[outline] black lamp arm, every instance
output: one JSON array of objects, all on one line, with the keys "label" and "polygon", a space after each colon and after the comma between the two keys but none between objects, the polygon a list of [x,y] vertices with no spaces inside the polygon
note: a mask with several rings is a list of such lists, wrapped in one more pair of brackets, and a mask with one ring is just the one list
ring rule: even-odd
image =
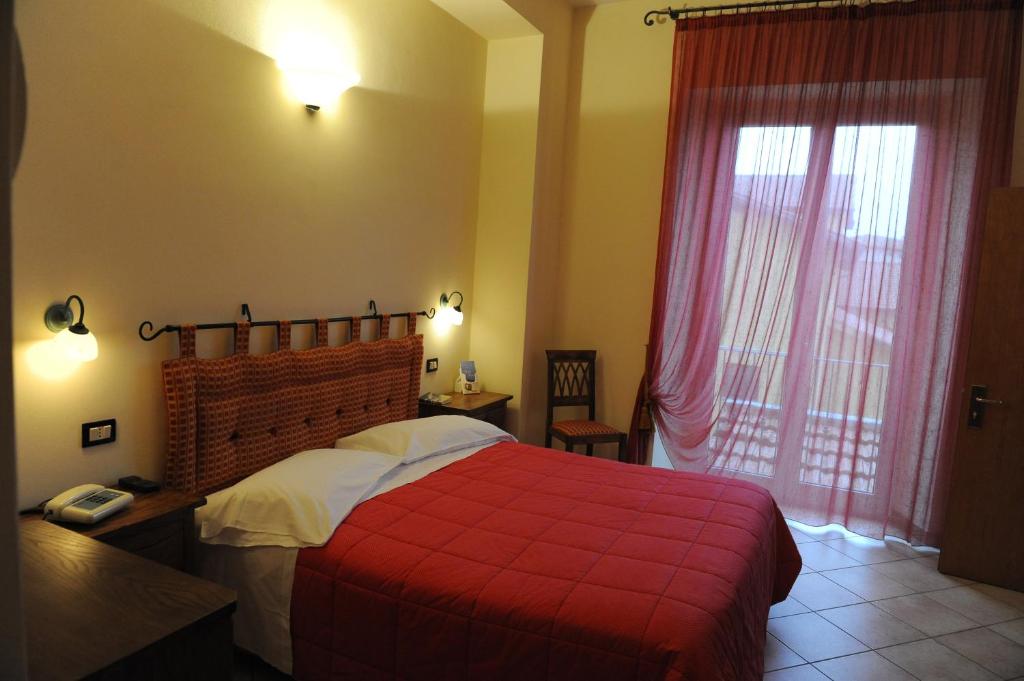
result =
[{"label": "black lamp arm", "polygon": [[[453,308],[457,310],[461,310],[461,307],[464,302],[464,298],[463,294],[459,291],[455,290],[448,296],[449,303]],[[458,294],[460,298],[459,305],[454,305],[451,300],[454,295]]]},{"label": "black lamp arm", "polygon": [[[80,315],[77,323],[83,325],[84,325],[84,320],[85,310],[84,303],[81,297],[76,294],[72,294],[66,299],[65,306],[70,311],[71,302],[74,300],[78,302],[80,309]],[[73,312],[70,326],[75,325],[74,321]]]}]

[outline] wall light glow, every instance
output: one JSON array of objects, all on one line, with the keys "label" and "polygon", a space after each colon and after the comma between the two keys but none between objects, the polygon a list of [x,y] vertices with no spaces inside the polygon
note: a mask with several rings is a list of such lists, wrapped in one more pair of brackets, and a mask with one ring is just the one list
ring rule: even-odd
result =
[{"label": "wall light glow", "polygon": [[282,73],[288,92],[312,111],[333,108],[342,93],[360,83],[361,77],[357,69],[353,43],[347,22],[330,3],[311,0],[300,2],[271,2],[264,18],[264,41]]},{"label": "wall light glow", "polygon": [[283,43],[276,63],[283,73],[290,92],[302,103],[312,110],[332,107],[343,92],[358,84],[361,78],[355,70],[343,63],[340,54],[325,40],[317,36],[303,36],[291,35]]},{"label": "wall light glow", "polygon": [[30,371],[38,377],[48,381],[55,382],[65,380],[74,374],[82,364],[79,360],[68,355],[54,337],[30,344],[25,352],[26,363]]}]

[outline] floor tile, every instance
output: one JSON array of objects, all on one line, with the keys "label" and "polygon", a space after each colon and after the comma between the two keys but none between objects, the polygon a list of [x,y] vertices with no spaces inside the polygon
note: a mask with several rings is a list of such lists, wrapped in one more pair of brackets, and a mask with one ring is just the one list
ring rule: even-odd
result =
[{"label": "floor tile", "polygon": [[1011,590],[991,585],[979,583],[973,586],[979,590],[1019,610],[1024,611],[1024,592]]},{"label": "floor tile", "polygon": [[829,681],[828,677],[808,664],[797,667],[789,668],[768,673],[763,676],[764,681]]},{"label": "floor tile", "polygon": [[927,638],[925,634],[893,616],[867,603],[820,611],[818,614],[850,634],[870,648],[878,648]]},{"label": "floor tile", "polygon": [[848,634],[815,613],[808,613],[782,618],[768,620],[768,630],[784,644],[803,658],[811,662],[865,651],[866,647]]},{"label": "floor tile", "polygon": [[799,544],[818,541],[817,539],[806,534],[790,526],[790,530],[795,543]]},{"label": "floor tile", "polygon": [[999,679],[994,674],[932,639],[909,643],[882,649],[876,652],[920,679],[931,681],[989,681]]},{"label": "floor tile", "polygon": [[808,608],[814,610],[837,607],[862,602],[863,599],[823,576],[819,574],[806,574],[798,576],[790,594]]},{"label": "floor tile", "polygon": [[971,620],[922,594],[915,594],[886,600],[874,601],[874,605],[930,636],[937,636],[977,627],[977,623]]},{"label": "floor tile", "polygon": [[809,566],[804,565],[803,564],[799,573],[800,574],[810,574],[815,572],[808,567]]},{"label": "floor tile", "polygon": [[766,641],[764,659],[764,668],[765,672],[799,665],[806,664],[806,661],[783,644],[771,634],[767,634]]},{"label": "floor tile", "polygon": [[858,566],[836,570],[826,571],[819,574],[866,600],[877,600],[911,594],[915,592],[911,588],[887,577],[868,566]]},{"label": "floor tile", "polygon": [[820,542],[798,544],[799,550],[804,563],[813,570],[817,571],[842,568],[855,566],[860,564],[858,561]]},{"label": "floor tile", "polygon": [[980,628],[947,635],[936,639],[941,643],[1003,678],[1007,679],[1024,675],[1024,647],[986,628]]},{"label": "floor tile", "polygon": [[918,592],[929,591],[954,587],[969,583],[969,581],[941,574],[932,566],[928,564],[929,559],[912,559],[881,563],[872,566],[872,569]]},{"label": "floor tile", "polygon": [[914,558],[937,553],[937,550],[924,547],[915,548],[901,540],[888,537],[885,541],[886,548],[891,551],[909,558]]},{"label": "floor tile", "polygon": [[771,606],[769,613],[769,619],[808,612],[810,610],[791,595],[785,601]]},{"label": "floor tile", "polygon": [[1008,638],[1019,644],[1024,645],[1024,619],[1020,619],[1009,622],[1002,623],[990,626],[989,628],[1003,636]]},{"label": "floor tile", "polygon": [[880,563],[906,559],[907,555],[889,549],[884,542],[860,537],[828,540],[822,543],[864,564]]},{"label": "floor tile", "polygon": [[981,624],[989,625],[1024,617],[1024,613],[972,585],[926,593],[928,597],[965,616]]},{"label": "floor tile", "polygon": [[824,673],[833,681],[916,681],[913,676],[874,652],[870,651],[844,657],[836,658],[815,663],[815,667]]}]

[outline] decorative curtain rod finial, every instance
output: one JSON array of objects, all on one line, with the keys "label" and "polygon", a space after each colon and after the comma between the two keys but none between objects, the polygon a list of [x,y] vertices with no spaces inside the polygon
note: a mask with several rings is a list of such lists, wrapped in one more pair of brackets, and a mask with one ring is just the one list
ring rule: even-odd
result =
[{"label": "decorative curtain rod finial", "polygon": [[676,10],[669,6],[664,9],[658,10],[652,10],[646,13],[642,22],[647,26],[653,26],[657,23],[664,23],[665,20],[660,18],[666,16],[667,16],[673,20],[679,19],[679,15],[682,10]]}]

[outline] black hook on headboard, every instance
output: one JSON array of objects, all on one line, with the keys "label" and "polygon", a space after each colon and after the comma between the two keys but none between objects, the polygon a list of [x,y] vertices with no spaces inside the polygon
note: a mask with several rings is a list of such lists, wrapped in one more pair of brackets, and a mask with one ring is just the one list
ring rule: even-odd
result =
[{"label": "black hook on headboard", "polygon": [[145,341],[152,341],[164,333],[176,330],[176,329],[169,325],[161,328],[151,335],[147,335],[144,331],[147,327],[150,332],[154,330],[154,325],[149,321],[145,321],[140,324],[138,333],[141,339]]}]

